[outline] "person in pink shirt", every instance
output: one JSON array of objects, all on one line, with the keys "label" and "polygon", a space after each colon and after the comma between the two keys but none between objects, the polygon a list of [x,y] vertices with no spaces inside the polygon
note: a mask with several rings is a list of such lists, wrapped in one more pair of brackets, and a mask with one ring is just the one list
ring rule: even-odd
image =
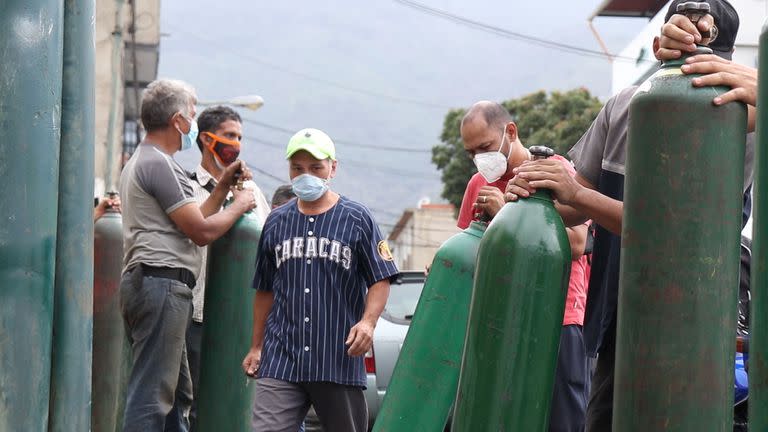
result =
[{"label": "person in pink shirt", "polygon": [[[474,174],[467,185],[461,206],[457,226],[462,229],[467,228],[472,220],[477,220],[483,215],[491,220],[505,204],[504,192],[509,180],[514,177],[513,169],[530,159],[530,152],[520,141],[517,127],[508,111],[497,102],[481,101],[474,104],[462,119],[461,134],[465,149],[476,165],[478,173]],[[573,260],[560,341],[560,347],[550,415],[550,432],[579,432],[584,430],[586,408],[589,392],[589,372],[582,331],[586,302],[589,268],[587,257],[584,253],[589,222],[566,229],[570,243]],[[570,162],[561,156],[556,155],[550,159],[560,160],[574,176],[575,171]]]}]

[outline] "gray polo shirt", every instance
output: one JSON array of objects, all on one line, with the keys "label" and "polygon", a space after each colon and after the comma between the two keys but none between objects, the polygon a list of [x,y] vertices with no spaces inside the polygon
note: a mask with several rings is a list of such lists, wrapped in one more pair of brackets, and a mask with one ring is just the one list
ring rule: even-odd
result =
[{"label": "gray polo shirt", "polygon": [[152,266],[189,269],[196,278],[200,272],[201,254],[200,249],[182,232],[178,228],[168,215],[186,204],[196,204],[192,186],[183,168],[169,155],[150,143],[142,143],[125,166],[121,174],[119,188],[122,204],[124,252],[123,272],[141,263]]}]

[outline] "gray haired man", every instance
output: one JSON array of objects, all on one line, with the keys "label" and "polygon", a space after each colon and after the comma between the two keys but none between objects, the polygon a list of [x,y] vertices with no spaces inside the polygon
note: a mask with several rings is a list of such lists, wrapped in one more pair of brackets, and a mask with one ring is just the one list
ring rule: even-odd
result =
[{"label": "gray haired man", "polygon": [[[123,211],[124,259],[120,290],[121,310],[132,345],[133,363],[128,387],[123,430],[127,432],[142,431],[188,431],[188,412],[192,401],[192,388],[186,352],[185,335],[192,314],[192,290],[200,270],[200,246],[207,245],[225,233],[241,215],[255,206],[254,193],[233,189],[238,174],[245,179],[252,177],[244,164],[238,160],[226,168],[209,198],[201,205],[196,202],[187,174],[172,157],[174,153],[192,146],[196,137],[195,108],[196,96],[193,88],[184,82],[172,80],[158,80],[149,85],[143,95],[141,106],[141,120],[148,133],[122,171],[119,187]],[[223,202],[230,191],[234,194],[234,203],[219,213]]]}]

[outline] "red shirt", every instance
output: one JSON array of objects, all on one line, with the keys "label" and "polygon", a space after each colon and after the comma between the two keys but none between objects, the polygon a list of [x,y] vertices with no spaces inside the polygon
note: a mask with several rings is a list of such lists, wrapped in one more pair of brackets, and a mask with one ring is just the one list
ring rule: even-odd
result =
[{"label": "red shirt", "polygon": [[[563,325],[583,325],[588,284],[589,268],[586,256],[582,256],[572,262],[569,285],[567,294]],[[460,229],[466,229],[475,218],[473,205],[477,198],[481,187],[491,185],[504,192],[508,182],[513,176],[505,176],[493,183],[487,183],[480,174],[476,173],[470,180],[465,191],[460,210],[457,225]],[[572,175],[576,174],[575,170],[569,161],[560,155],[556,155],[551,158],[561,161]],[[587,221],[584,225],[588,225],[591,221]]]}]

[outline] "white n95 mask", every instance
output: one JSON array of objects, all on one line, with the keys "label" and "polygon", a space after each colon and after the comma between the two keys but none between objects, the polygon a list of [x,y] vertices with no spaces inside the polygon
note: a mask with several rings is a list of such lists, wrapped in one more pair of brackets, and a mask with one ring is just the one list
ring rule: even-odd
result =
[{"label": "white n95 mask", "polygon": [[498,151],[494,152],[487,152],[475,154],[473,158],[473,161],[479,172],[488,183],[492,183],[500,179],[507,172],[507,161],[509,157],[504,155],[502,151],[506,136],[506,131],[502,129],[502,139]]}]

